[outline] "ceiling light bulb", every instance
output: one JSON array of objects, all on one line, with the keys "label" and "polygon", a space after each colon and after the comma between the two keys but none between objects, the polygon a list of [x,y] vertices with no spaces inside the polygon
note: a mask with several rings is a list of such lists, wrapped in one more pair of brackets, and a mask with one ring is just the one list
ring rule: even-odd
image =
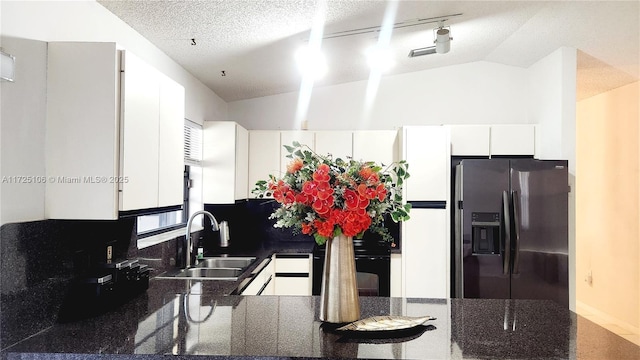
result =
[{"label": "ceiling light bulb", "polygon": [[395,61],[393,52],[387,47],[373,46],[366,51],[367,60],[371,70],[379,71],[380,72],[384,72],[390,69],[395,65]]},{"label": "ceiling light bulb", "polygon": [[450,41],[451,41],[449,29],[443,28],[439,28],[436,33],[436,39],[435,43],[436,47],[436,52],[440,54],[446,53],[450,51]]},{"label": "ceiling light bulb", "polygon": [[308,47],[303,47],[298,50],[295,56],[299,70],[304,77],[309,77],[315,80],[322,78],[328,72],[326,60],[320,49]]}]

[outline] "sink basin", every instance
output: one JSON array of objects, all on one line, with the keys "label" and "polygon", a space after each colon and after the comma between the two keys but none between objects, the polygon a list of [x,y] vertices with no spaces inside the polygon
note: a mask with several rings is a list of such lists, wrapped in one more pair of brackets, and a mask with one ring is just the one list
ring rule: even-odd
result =
[{"label": "sink basin", "polygon": [[255,257],[208,257],[198,261],[197,265],[180,271],[176,273],[170,273],[161,275],[156,278],[160,279],[183,279],[206,280],[221,280],[236,281],[243,273],[256,259]]},{"label": "sink basin", "polygon": [[235,281],[243,273],[243,269],[237,268],[201,268],[196,268],[184,269],[174,274],[157,276],[160,278],[167,278],[178,279],[182,278],[187,279],[210,280],[226,280]]},{"label": "sink basin", "polygon": [[245,269],[255,261],[256,257],[208,257],[198,261],[197,268],[234,268]]}]

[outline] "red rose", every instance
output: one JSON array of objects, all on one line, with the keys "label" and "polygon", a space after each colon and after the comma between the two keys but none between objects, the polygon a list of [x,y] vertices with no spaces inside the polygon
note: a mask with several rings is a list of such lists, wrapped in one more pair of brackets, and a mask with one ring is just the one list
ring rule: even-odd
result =
[{"label": "red rose", "polygon": [[329,221],[325,221],[315,220],[314,222],[314,226],[315,226],[319,235],[323,236],[328,238],[333,236],[334,229],[334,225],[333,223]]},{"label": "red rose", "polygon": [[358,185],[358,194],[362,197],[364,197],[368,199],[372,199],[376,197],[377,195],[376,191],[374,188],[370,188],[365,185],[366,184],[362,184]]},{"label": "red rose", "polygon": [[384,184],[379,184],[376,189],[377,196],[379,201],[383,201],[385,199],[387,192],[386,188],[385,188]]},{"label": "red rose", "polygon": [[300,203],[305,205],[309,205],[310,203],[310,197],[304,193],[302,192],[295,195],[295,202]]},{"label": "red rose", "polygon": [[306,181],[303,185],[303,187],[302,188],[304,193],[308,195],[315,196],[317,193],[317,183],[314,181]]},{"label": "red rose", "polygon": [[331,187],[328,182],[321,182],[323,183],[318,183],[317,188],[317,196],[318,198],[323,200],[327,199],[331,196],[333,195],[334,191]]},{"label": "red rose", "polygon": [[358,209],[364,210],[369,206],[370,202],[368,198],[364,197],[361,196],[360,198],[359,196]]},{"label": "red rose", "polygon": [[334,202],[332,197],[329,198],[325,200],[319,199],[317,199],[313,202],[312,207],[320,216],[324,215],[324,217],[328,217],[329,213]]},{"label": "red rose", "polygon": [[314,180],[320,182],[327,182],[331,179],[329,174],[330,170],[329,166],[325,164],[321,164],[321,166],[320,164],[315,172],[314,171],[313,178]]},{"label": "red rose", "polygon": [[293,192],[289,190],[286,193],[284,196],[283,201],[284,204],[291,204],[295,202],[295,196]]},{"label": "red rose", "polygon": [[309,224],[305,223],[302,223],[301,225],[302,229],[302,233],[305,234],[311,234],[313,231],[313,226]]},{"label": "red rose", "polygon": [[343,197],[345,201],[345,204],[348,210],[358,209],[357,208],[359,203],[359,199],[358,195],[354,190],[350,189],[346,189],[343,194]]}]

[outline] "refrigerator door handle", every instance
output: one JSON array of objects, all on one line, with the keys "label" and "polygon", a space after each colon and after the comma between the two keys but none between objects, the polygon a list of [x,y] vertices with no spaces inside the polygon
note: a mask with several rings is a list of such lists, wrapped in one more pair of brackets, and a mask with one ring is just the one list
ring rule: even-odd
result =
[{"label": "refrigerator door handle", "polygon": [[515,274],[519,273],[519,269],[520,233],[520,223],[521,223],[519,207],[520,203],[518,191],[512,191],[513,213],[513,218],[515,230],[513,235],[514,241],[514,256],[513,273]]},{"label": "refrigerator door handle", "polygon": [[504,242],[502,250],[503,264],[503,274],[505,275],[509,274],[510,259],[511,247],[511,225],[510,203],[509,194],[507,191],[503,191],[502,198],[502,210],[503,214],[504,234]]}]

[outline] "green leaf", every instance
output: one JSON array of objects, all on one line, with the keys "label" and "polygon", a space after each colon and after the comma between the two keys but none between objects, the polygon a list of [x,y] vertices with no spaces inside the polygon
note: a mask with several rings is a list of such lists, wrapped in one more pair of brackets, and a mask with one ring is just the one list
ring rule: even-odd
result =
[{"label": "green leaf", "polygon": [[283,146],[287,151],[288,153],[292,153],[294,151],[294,147],[286,145],[283,145]]},{"label": "green leaf", "polygon": [[301,147],[301,145],[298,141],[294,141],[292,142],[293,146],[297,147]]},{"label": "green leaf", "polygon": [[297,149],[299,150],[296,150],[294,154],[298,157],[301,158],[305,157],[304,156],[304,155],[301,150]]},{"label": "green leaf", "polygon": [[324,245],[326,242],[327,240],[328,239],[323,236],[319,235],[318,233],[314,233],[313,235],[315,240],[318,245]]}]

